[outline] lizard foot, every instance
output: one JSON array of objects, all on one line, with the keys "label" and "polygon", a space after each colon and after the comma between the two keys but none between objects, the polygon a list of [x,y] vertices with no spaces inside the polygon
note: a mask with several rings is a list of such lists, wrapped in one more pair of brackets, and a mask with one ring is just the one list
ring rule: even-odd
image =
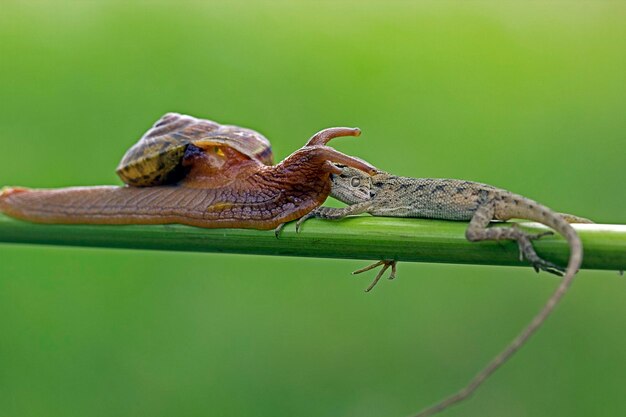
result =
[{"label": "lizard foot", "polygon": [[[296,233],[299,233],[301,227],[304,222],[310,218],[315,217],[316,217],[314,213],[308,213],[308,214],[300,218],[296,223]],[[274,230],[275,237],[278,239],[283,230],[287,223],[281,223],[281,224],[277,226]]]},{"label": "lizard foot", "polygon": [[393,280],[396,276],[396,271],[397,261],[393,260],[382,260],[352,272],[353,275],[359,274],[370,270],[382,265],[382,267],[372,282],[364,292],[368,292],[372,290],[376,285],[385,272],[391,267],[391,272],[389,275],[388,279]]},{"label": "lizard foot", "polygon": [[[302,217],[297,220],[295,229],[296,233],[300,233],[301,226],[302,226],[305,221],[311,218],[316,217],[315,210],[313,211],[308,213]],[[276,238],[279,238],[282,231],[286,225],[288,223],[282,223],[275,228],[274,231]]]},{"label": "lizard foot", "polygon": [[311,218],[317,217],[316,212],[320,209],[316,209],[308,213],[297,220],[296,225],[296,233],[300,233],[301,226],[303,225],[305,221]]},{"label": "lizard foot", "polygon": [[281,224],[277,226],[274,230],[275,237],[278,239],[280,238],[280,235],[282,231],[283,230],[287,223],[281,223]]},{"label": "lizard foot", "polygon": [[558,276],[563,276],[565,270],[564,268],[553,263],[545,260],[538,256],[533,247],[531,241],[536,240],[544,236],[552,235],[554,233],[550,231],[537,234],[524,234],[518,237],[517,241],[520,252],[520,261],[525,259],[532,265],[536,272],[542,270]]}]

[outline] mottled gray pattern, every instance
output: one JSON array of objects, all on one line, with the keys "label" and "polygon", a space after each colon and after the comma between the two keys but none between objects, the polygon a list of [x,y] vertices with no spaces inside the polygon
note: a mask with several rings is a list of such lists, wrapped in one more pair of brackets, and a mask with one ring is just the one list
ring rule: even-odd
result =
[{"label": "mottled gray pattern", "polygon": [[[418,413],[416,417],[426,417],[437,413],[467,398],[520,348],[543,323],[570,286],[582,262],[582,244],[577,234],[568,222],[590,222],[584,218],[556,213],[532,200],[488,185],[461,180],[399,177],[383,172],[371,175],[349,167],[342,167],[342,172],[331,176],[332,186],[331,195],[349,205],[344,208],[319,207],[298,221],[297,230],[306,218],[315,217],[339,219],[352,214],[367,213],[380,216],[409,217],[420,217],[453,220],[470,220],[465,236],[469,241],[494,240],[513,240],[517,242],[521,257],[525,258],[537,271],[541,269],[559,275],[566,274],[559,286],[541,310],[519,335],[463,388],[440,402]],[[516,227],[487,227],[492,220],[507,220],[513,218],[527,219],[542,223],[552,228],[564,236],[570,245],[570,258],[566,269],[540,258],[532,247],[532,241],[550,233],[530,234]],[[391,267],[390,280],[396,275],[396,260],[383,260],[354,272],[359,273],[379,266],[383,266],[366,291],[371,290],[387,269]]]},{"label": "mottled gray pattern", "polygon": [[371,215],[379,216],[402,217],[416,217],[455,220],[470,220],[477,208],[487,200],[494,197],[496,189],[490,186],[459,180],[399,177],[386,174],[379,174],[371,178],[371,198],[372,206],[368,211]]},{"label": "mottled gray pattern", "polygon": [[[401,177],[382,172],[371,176],[354,168],[341,166],[343,173],[331,175],[332,187],[331,196],[345,203],[352,205],[360,204],[360,213],[366,212],[375,216],[429,218],[470,221],[480,206],[492,205],[494,209],[492,219],[501,220],[520,218],[545,223],[551,227],[555,227],[554,223],[564,218],[571,222],[589,223],[589,220],[572,215],[562,214],[557,215],[558,220],[552,220],[552,210],[530,199],[490,185],[463,180],[450,179]],[[323,212],[332,213],[325,207],[320,207],[316,213],[312,213],[310,217],[324,217]],[[358,214],[351,209],[351,214]]]}]

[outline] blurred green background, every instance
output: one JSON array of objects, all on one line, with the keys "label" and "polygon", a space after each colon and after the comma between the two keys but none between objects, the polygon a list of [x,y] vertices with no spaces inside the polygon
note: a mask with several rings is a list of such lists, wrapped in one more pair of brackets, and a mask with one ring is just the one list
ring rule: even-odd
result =
[{"label": "blurred green background", "polygon": [[[606,223],[625,223],[626,4],[622,2],[286,2],[101,2],[1,2],[0,13],[0,185],[47,187],[119,183],[113,171],[126,149],[164,112],[176,111],[258,129],[272,141],[278,161],[301,145],[318,129],[337,125],[360,126],[362,138],[338,140],[335,146],[396,174],[470,179],[504,187],[559,209]],[[0,245],[0,416],[406,416],[461,387],[530,320],[558,283],[554,277],[523,268],[401,264],[397,281],[383,282],[370,294],[362,293],[371,277],[352,278],[348,273],[365,263],[356,261]],[[567,298],[533,340],[468,402],[449,411],[446,416],[626,416],[626,282],[614,272],[582,271]]]}]

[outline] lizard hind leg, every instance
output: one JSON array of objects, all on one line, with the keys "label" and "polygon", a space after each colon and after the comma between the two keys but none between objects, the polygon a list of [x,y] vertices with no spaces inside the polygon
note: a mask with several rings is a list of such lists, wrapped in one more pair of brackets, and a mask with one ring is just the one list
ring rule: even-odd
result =
[{"label": "lizard hind leg", "polygon": [[545,260],[538,256],[531,242],[547,235],[552,235],[553,231],[534,234],[528,233],[520,229],[514,224],[510,227],[504,227],[488,228],[489,223],[494,217],[495,208],[493,203],[488,203],[478,208],[474,214],[466,231],[466,238],[472,242],[487,240],[513,240],[517,242],[520,253],[520,260],[526,259],[538,273],[541,270],[560,276],[562,276],[565,270],[564,268],[553,263]]},{"label": "lizard hind leg", "polygon": [[520,252],[520,260],[526,259],[532,265],[536,272],[542,270],[562,277],[566,269],[543,259],[537,255],[531,242],[544,236],[553,235],[554,233],[550,231],[536,234],[530,234],[518,229],[514,223],[512,229],[516,230],[520,233],[520,237],[516,238]]}]

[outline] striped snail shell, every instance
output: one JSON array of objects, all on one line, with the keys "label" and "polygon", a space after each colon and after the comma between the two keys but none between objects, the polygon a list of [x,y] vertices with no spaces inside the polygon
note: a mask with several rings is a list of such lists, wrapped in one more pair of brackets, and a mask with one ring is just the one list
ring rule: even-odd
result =
[{"label": "striped snail shell", "polygon": [[151,129],[146,132],[140,140],[127,151],[117,168],[116,172],[123,182],[129,185],[142,187],[169,184],[173,184],[181,180],[185,174],[182,164],[183,157],[190,145],[206,150],[210,149],[219,154],[224,146],[231,147],[251,159],[255,159],[266,165],[273,165],[273,157],[270,142],[262,135],[254,130],[232,125],[222,125],[216,122],[175,113],[167,113],[156,122]]}]

